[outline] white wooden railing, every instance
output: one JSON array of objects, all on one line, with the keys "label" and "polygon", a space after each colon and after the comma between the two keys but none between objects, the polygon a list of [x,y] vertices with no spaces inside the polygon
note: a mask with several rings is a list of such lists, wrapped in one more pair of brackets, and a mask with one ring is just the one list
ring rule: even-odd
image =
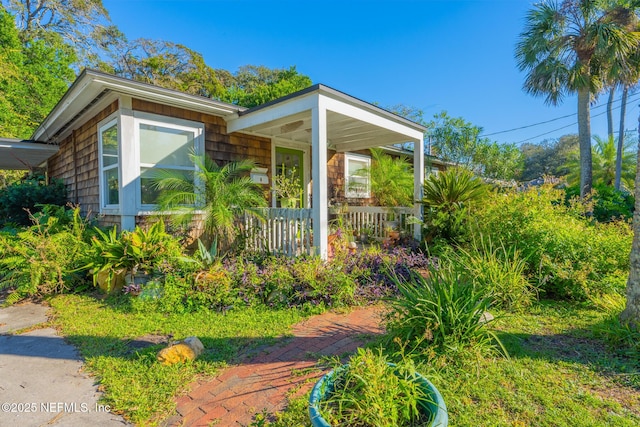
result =
[{"label": "white wooden railing", "polygon": [[303,254],[312,254],[311,219],[311,209],[266,208],[258,210],[260,217],[246,213],[244,219],[245,243],[247,249],[291,256],[295,256]]},{"label": "white wooden railing", "polygon": [[412,234],[412,227],[409,218],[415,215],[414,209],[409,207],[393,207],[359,206],[348,206],[343,214],[353,230],[358,234],[368,231],[371,237],[379,240],[387,237],[387,228],[391,227],[409,234]]}]

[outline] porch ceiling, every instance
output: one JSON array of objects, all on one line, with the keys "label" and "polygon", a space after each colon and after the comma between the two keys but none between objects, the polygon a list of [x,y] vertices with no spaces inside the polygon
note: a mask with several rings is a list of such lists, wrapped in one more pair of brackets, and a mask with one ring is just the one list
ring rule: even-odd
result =
[{"label": "porch ceiling", "polygon": [[328,148],[338,151],[350,151],[415,141],[421,137],[424,127],[352,97],[321,85],[317,85],[272,104],[268,104],[241,113],[238,118],[229,121],[229,130],[310,144],[312,140],[312,108],[317,108],[321,104],[327,108],[327,140]]},{"label": "porch ceiling", "polygon": [[58,146],[54,145],[13,139],[0,138],[0,169],[7,170],[27,170],[39,166],[58,151]]}]

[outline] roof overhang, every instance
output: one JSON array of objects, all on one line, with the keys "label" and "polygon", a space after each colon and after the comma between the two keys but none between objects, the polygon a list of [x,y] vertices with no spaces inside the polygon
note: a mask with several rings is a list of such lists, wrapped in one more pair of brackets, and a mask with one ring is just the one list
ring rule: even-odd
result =
[{"label": "roof overhang", "polygon": [[46,144],[23,140],[0,138],[0,170],[30,170],[41,165],[58,151],[58,146],[50,144]]},{"label": "roof overhang", "polygon": [[69,127],[75,122],[80,120],[89,107],[106,94],[114,95],[108,99],[115,99],[119,94],[162,104],[223,117],[236,114],[246,109],[245,108],[207,98],[132,80],[89,69],[85,69],[78,77],[65,94],[33,134],[32,139],[38,141],[44,141],[56,143],[61,131]]},{"label": "roof overhang", "polygon": [[284,139],[297,142],[311,144],[312,134],[311,124],[312,118],[312,110],[321,106],[327,110],[327,136],[328,148],[338,151],[351,151],[422,140],[425,127],[373,105],[323,85],[316,85],[304,90],[263,105],[241,112],[235,117],[227,119],[227,128],[229,132],[242,132],[267,137]]}]

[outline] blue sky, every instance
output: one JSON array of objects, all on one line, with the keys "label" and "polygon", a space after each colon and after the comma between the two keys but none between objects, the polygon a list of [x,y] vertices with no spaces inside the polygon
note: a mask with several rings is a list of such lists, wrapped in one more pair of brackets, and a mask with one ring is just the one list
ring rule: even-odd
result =
[{"label": "blue sky", "polygon": [[[492,140],[511,143],[536,142],[570,133],[577,133],[576,97],[568,97],[561,106],[547,106],[542,98],[535,98],[523,92],[524,73],[517,71],[513,48],[523,27],[525,14],[534,2],[530,0],[295,0],[102,0],[113,21],[131,40],[140,37],[167,40],[185,45],[201,53],[210,66],[235,71],[240,66],[249,64],[280,68],[295,65],[299,72],[310,76],[314,83],[322,83],[366,101],[385,106],[402,104],[423,110],[427,119],[443,110],[482,127],[486,135],[565,117],[546,124],[489,136]],[[601,136],[606,134],[605,104],[606,96],[602,95],[592,111],[592,133]],[[631,97],[627,108],[626,129],[637,128],[640,94]],[[615,110],[614,121],[618,120],[619,110]]]}]

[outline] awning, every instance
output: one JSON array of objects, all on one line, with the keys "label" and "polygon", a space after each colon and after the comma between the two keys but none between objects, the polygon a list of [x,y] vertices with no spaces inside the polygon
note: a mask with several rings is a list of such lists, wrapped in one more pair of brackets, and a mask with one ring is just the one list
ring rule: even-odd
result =
[{"label": "awning", "polygon": [[38,167],[57,152],[59,148],[57,145],[47,144],[24,140],[3,138],[0,138],[0,169],[5,170],[27,170]]}]

